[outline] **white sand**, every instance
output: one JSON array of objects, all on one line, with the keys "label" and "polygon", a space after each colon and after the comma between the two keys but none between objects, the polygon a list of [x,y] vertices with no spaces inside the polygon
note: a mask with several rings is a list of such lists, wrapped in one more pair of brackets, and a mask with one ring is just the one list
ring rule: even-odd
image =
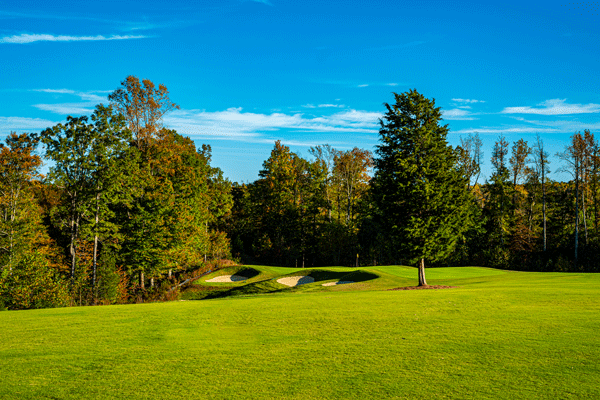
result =
[{"label": "white sand", "polygon": [[206,282],[237,282],[246,280],[249,278],[237,275],[223,275],[210,279],[211,280],[206,280]]},{"label": "white sand", "polygon": [[290,277],[286,277],[278,279],[277,282],[284,285],[289,286],[296,286],[304,284],[313,283],[315,279],[309,276],[292,276]]},{"label": "white sand", "polygon": [[346,284],[354,283],[354,281],[339,281],[335,282],[330,282],[322,284],[322,286],[332,286]]}]

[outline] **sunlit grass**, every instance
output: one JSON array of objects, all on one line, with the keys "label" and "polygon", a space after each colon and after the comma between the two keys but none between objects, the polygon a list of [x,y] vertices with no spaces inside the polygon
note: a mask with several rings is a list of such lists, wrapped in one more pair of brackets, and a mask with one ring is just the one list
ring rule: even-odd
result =
[{"label": "sunlit grass", "polygon": [[[513,399],[600,398],[600,274],[528,273],[476,268],[427,269],[428,284],[459,286],[455,289],[388,291],[383,288],[416,284],[416,269],[405,267],[372,267],[361,269],[380,277],[355,284],[323,287],[318,282],[269,294],[254,294],[210,300],[135,305],[0,312],[0,399],[80,398],[189,399],[271,399],[464,398]],[[295,271],[263,268],[254,284],[280,276]],[[331,272],[349,272],[332,267]]]}]

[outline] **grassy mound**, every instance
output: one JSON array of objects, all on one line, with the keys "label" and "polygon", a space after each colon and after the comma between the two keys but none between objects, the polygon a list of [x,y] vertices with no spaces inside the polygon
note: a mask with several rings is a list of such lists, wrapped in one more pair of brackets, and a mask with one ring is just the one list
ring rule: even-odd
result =
[{"label": "grassy mound", "polygon": [[[180,298],[184,300],[191,300],[210,299],[237,296],[244,296],[264,294],[272,294],[284,292],[304,292],[330,290],[332,289],[322,287],[321,283],[329,281],[352,281],[358,283],[380,278],[377,273],[347,268],[334,267],[326,269],[302,269],[294,268],[284,269],[275,267],[257,266],[248,267],[238,266],[221,270],[207,276],[200,280],[190,289],[184,291]],[[246,271],[255,271],[253,278],[240,282],[215,283],[206,281],[218,276],[235,274],[245,276]],[[314,279],[314,283],[295,286],[287,286],[278,282],[278,279],[294,276],[308,276]],[[364,290],[366,287],[357,286],[357,290]]]},{"label": "grassy mound", "polygon": [[[188,302],[0,312],[0,331],[4,333],[0,345],[0,399],[107,399],[201,398],[220,399],[361,399],[370,398],[445,399],[468,398],[505,399],[600,399],[600,318],[600,274],[511,272],[476,268],[428,269],[428,284],[459,287],[451,290],[382,290],[391,288],[415,285],[417,273],[413,267],[364,267],[355,274],[373,274],[379,277],[352,284],[324,289],[319,283],[284,289],[272,279],[295,271],[266,267],[254,267],[271,278],[229,289],[253,287],[256,292],[276,291],[266,295]],[[354,273],[333,267],[332,272]]]}]

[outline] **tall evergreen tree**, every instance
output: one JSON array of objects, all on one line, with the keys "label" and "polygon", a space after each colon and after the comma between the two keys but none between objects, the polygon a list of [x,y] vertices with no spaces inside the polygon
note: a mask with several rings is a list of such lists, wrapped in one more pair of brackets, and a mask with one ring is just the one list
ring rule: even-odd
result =
[{"label": "tall evergreen tree", "polygon": [[457,154],[447,142],[448,127],[439,125],[442,118],[440,108],[435,106],[435,100],[429,100],[415,90],[395,95],[395,104],[385,104],[387,111],[380,123],[380,143],[377,147],[375,163],[376,171],[372,182],[374,200],[380,211],[384,227],[389,231],[403,258],[411,262],[418,262],[419,276],[419,286],[427,285],[425,278],[425,261],[441,261],[450,254],[472,223],[471,215],[472,198],[468,189],[468,183],[456,162]]}]

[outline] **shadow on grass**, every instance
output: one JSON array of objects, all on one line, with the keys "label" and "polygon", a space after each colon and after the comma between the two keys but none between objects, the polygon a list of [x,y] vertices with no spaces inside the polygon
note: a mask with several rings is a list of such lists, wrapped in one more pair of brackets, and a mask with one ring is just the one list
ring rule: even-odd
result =
[{"label": "shadow on grass", "polygon": [[[214,291],[207,293],[203,293],[202,299],[211,299],[236,296],[240,296],[260,294],[302,290],[303,285],[288,287],[284,287],[276,281],[282,277],[291,276],[309,276],[314,279],[314,283],[332,280],[358,282],[362,282],[379,278],[376,274],[360,270],[348,272],[349,271],[335,271],[320,269],[309,269],[305,271],[299,271],[286,275],[251,283],[245,285],[223,290]],[[241,271],[237,274],[245,276]]]},{"label": "shadow on grass", "polygon": [[241,276],[246,278],[249,279],[254,278],[254,277],[259,275],[261,271],[255,270],[257,269],[245,267],[235,272],[235,275]]}]

